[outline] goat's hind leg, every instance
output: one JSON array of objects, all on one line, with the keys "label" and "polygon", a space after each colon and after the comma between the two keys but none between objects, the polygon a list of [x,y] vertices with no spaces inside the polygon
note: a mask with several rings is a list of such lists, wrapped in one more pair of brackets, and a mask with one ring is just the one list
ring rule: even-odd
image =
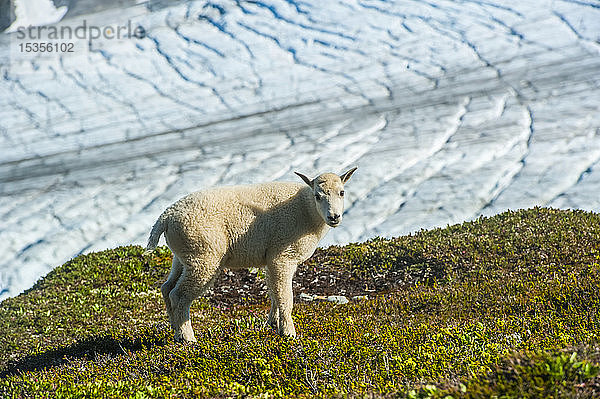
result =
[{"label": "goat's hind leg", "polygon": [[186,264],[183,265],[183,271],[174,288],[170,291],[169,296],[172,308],[172,322],[175,335],[175,340],[179,342],[196,342],[190,319],[190,307],[193,300],[204,293],[214,281],[217,275],[218,265],[202,262],[194,262],[191,267]]},{"label": "goat's hind leg", "polygon": [[182,273],[183,269],[183,265],[176,255],[173,255],[172,268],[167,280],[162,284],[161,289],[162,296],[165,303],[166,309],[171,326],[173,327],[173,321],[172,308],[171,301],[169,295],[170,293],[176,285]]}]

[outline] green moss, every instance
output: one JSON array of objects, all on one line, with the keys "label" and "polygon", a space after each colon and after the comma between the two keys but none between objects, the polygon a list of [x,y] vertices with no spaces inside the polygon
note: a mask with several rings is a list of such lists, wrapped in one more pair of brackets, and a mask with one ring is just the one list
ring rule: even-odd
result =
[{"label": "green moss", "polygon": [[320,250],[302,267],[313,270],[337,270],[359,285],[380,294],[339,306],[324,302],[295,305],[293,317],[300,335],[296,340],[282,338],[264,326],[268,303],[224,309],[210,305],[206,299],[197,300],[191,311],[198,344],[191,346],[174,345],[167,324],[159,288],[170,267],[171,253],[161,247],[151,256],[144,258],[140,247],[127,247],[81,256],[54,270],[24,294],[1,302],[0,308],[0,388],[0,397],[119,397],[312,396],[371,395],[389,397],[597,397],[600,393],[597,367],[600,326],[597,310],[600,304],[600,216],[592,213],[534,208],[389,240],[381,239]]}]

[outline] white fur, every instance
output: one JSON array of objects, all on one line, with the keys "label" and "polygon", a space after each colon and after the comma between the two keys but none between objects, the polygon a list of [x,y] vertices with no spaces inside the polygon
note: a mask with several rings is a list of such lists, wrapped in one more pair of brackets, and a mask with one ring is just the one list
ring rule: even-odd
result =
[{"label": "white fur", "polygon": [[147,252],[155,248],[161,234],[165,234],[166,241],[173,253],[172,269],[168,278],[161,288],[170,322],[175,332],[175,340],[189,342],[195,341],[189,314],[191,302],[205,291],[215,279],[219,271],[224,268],[265,267],[268,290],[271,301],[268,323],[283,335],[296,336],[291,314],[293,304],[292,279],[298,265],[310,257],[329,228],[339,225],[343,211],[343,185],[350,178],[356,167],[341,176],[330,173],[323,174],[312,180],[303,175],[298,174],[307,184],[276,182],[245,186],[222,187],[193,193],[179,200],[164,211],[152,228],[147,247]]}]

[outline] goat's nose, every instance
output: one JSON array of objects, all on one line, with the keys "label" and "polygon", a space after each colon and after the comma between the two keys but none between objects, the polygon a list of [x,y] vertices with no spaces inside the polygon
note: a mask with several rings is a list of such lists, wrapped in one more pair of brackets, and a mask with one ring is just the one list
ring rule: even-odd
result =
[{"label": "goat's nose", "polygon": [[329,221],[334,222],[338,221],[340,219],[340,215],[338,214],[332,214],[334,215],[329,215],[328,217]]}]

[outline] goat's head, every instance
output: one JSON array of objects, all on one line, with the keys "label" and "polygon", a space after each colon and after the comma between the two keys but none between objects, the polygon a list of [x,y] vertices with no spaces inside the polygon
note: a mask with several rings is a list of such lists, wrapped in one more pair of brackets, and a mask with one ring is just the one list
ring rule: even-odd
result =
[{"label": "goat's head", "polygon": [[358,167],[354,167],[341,175],[330,173],[324,173],[311,180],[301,173],[295,172],[312,190],[317,211],[325,223],[332,227],[337,227],[341,222],[344,209],[344,185]]}]

